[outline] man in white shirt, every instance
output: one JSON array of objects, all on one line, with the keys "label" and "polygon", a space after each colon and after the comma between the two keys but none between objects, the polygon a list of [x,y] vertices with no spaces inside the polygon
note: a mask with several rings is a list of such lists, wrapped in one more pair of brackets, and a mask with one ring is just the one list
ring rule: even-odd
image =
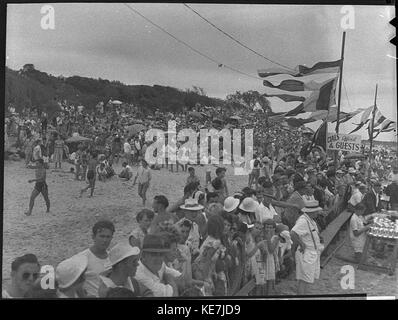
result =
[{"label": "man in white shirt", "polygon": [[180,272],[165,265],[165,255],[170,249],[165,247],[164,239],[158,235],[146,235],[143,242],[141,261],[140,262],[136,272],[135,279],[142,285],[152,291],[154,297],[173,297],[178,296],[178,288],[175,279],[181,276]]},{"label": "man in white shirt", "polygon": [[362,201],[364,195],[360,192],[359,188],[361,184],[361,182],[356,182],[352,190],[352,194],[349,200],[349,204],[350,204],[354,207]]},{"label": "man in white shirt", "polygon": [[88,265],[87,270],[85,273],[85,282],[83,287],[87,292],[87,297],[98,297],[98,291],[100,283],[100,279],[99,275],[108,269],[111,264],[108,255],[108,249],[111,243],[115,229],[115,228],[112,222],[107,220],[101,220],[94,225],[92,231],[92,238],[94,242],[93,246],[79,253],[86,256],[88,260]]},{"label": "man in white shirt", "polygon": [[259,201],[259,205],[255,211],[256,221],[258,221],[262,223],[268,219],[271,219],[278,223],[282,222],[280,217],[274,208],[271,203],[272,199],[272,194],[268,194],[269,190],[267,190],[268,192],[264,191],[260,192],[257,193],[257,200]]}]

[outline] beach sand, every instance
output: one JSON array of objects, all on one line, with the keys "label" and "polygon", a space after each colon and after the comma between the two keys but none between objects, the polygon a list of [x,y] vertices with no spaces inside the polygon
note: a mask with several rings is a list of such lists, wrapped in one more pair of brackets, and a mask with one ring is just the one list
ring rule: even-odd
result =
[{"label": "beach sand", "polygon": [[[30,184],[26,181],[34,178],[34,170],[26,169],[23,162],[4,161],[3,244],[3,262],[2,266],[3,288],[10,280],[11,263],[15,257],[28,253],[35,253],[42,265],[56,265],[63,260],[87,248],[92,244],[91,229],[95,222],[102,218],[108,218],[115,224],[116,230],[111,246],[126,238],[135,224],[135,214],[143,208],[141,200],[137,194],[137,186],[132,187],[132,182],[122,182],[117,176],[105,183],[97,181],[93,199],[88,197],[89,191],[79,199],[79,190],[87,185],[82,181],[74,181],[74,175],[66,172],[73,166],[64,162],[62,172],[51,169],[47,170],[47,181],[51,206],[51,213],[47,214],[44,200],[41,195],[37,196],[32,216],[26,217],[24,213],[28,207],[29,199],[34,183]],[[340,283],[343,275],[341,268],[349,263],[333,258],[321,272],[321,278],[311,287],[310,294],[343,294],[366,293],[371,296],[398,296],[398,284],[396,275],[379,274],[355,269],[355,289],[344,290]],[[153,171],[153,180],[147,195],[148,199],[147,207],[151,207],[153,196],[160,194],[165,195],[172,203],[182,196],[183,188],[188,174],[183,172],[175,173],[163,169],[159,171]],[[248,176],[234,176],[232,167],[228,167],[227,178],[230,193],[240,190],[247,184]],[[283,281],[275,287],[280,295],[294,295],[296,291],[296,281],[292,278]],[[196,173],[204,184],[207,166],[196,166]],[[215,166],[209,166],[212,170],[212,177],[215,177]],[[114,169],[119,174],[121,164]]]}]

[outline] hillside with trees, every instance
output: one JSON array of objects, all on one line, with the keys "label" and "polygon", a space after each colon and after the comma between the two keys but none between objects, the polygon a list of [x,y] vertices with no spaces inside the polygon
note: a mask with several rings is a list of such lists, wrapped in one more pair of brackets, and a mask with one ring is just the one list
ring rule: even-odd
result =
[{"label": "hillside with trees", "polygon": [[176,112],[186,109],[190,110],[198,104],[213,107],[221,106],[230,108],[235,110],[245,108],[252,109],[257,103],[265,110],[269,109],[271,115],[272,113],[268,101],[256,91],[238,92],[228,95],[225,100],[208,97],[202,88],[194,86],[192,88],[183,90],[167,86],[127,85],[117,81],[111,81],[99,78],[97,79],[78,76],[65,77],[48,74],[35,69],[34,64],[26,64],[21,70],[16,71],[6,67],[5,96],[5,103],[7,107],[11,105],[18,111],[25,107],[30,108],[34,107],[51,113],[59,108],[58,102],[65,102],[70,105],[82,105],[89,109],[93,108],[101,101],[107,103],[110,99],[132,104],[147,113],[151,113],[156,110]]}]

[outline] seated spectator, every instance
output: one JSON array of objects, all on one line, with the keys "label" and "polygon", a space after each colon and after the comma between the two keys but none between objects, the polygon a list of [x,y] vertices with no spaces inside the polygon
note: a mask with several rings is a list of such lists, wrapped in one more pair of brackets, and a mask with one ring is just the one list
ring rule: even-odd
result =
[{"label": "seated spectator", "polygon": [[99,286],[98,295],[100,297],[106,297],[109,289],[119,287],[125,288],[133,292],[135,296],[151,296],[152,294],[148,289],[141,286],[134,277],[135,276],[139,260],[140,249],[137,247],[133,247],[126,243],[119,243],[112,248],[109,252],[110,265],[110,269],[100,275],[101,282]]},{"label": "seated spectator", "polygon": [[100,163],[97,167],[96,169],[98,178],[99,180],[105,182],[107,178],[107,172],[105,168],[105,164],[104,163]]},{"label": "seated spectator", "polygon": [[11,267],[11,283],[6,289],[2,291],[2,298],[22,298],[34,287],[35,281],[39,278],[40,272],[40,265],[37,258],[34,254],[26,254],[22,256],[17,258],[12,262]]},{"label": "seated spectator", "polygon": [[133,247],[135,246],[139,246],[137,247],[142,248],[143,241],[144,237],[148,234],[148,230],[153,220],[155,215],[153,211],[148,209],[142,209],[136,216],[136,220],[139,226],[135,226],[129,236],[129,242]]},{"label": "seated spectator", "polygon": [[175,279],[181,276],[181,273],[175,270],[170,268],[165,265],[165,254],[169,252],[171,248],[167,248],[164,239],[159,235],[146,235],[143,242],[141,261],[139,263],[135,277],[138,282],[152,291],[154,297],[174,297],[179,295],[178,287]]},{"label": "seated spectator", "polygon": [[86,297],[87,293],[83,290],[83,286],[85,281],[85,273],[87,269],[88,265],[88,261],[86,256],[80,254],[72,257],[63,261],[57,266],[56,271],[56,280],[58,285],[57,294],[57,298],[81,298]]},{"label": "seated spectator", "polygon": [[123,162],[122,165],[122,170],[120,174],[119,173],[119,178],[127,180],[127,181],[131,179],[132,175],[133,175],[131,166],[128,165],[127,162]]}]

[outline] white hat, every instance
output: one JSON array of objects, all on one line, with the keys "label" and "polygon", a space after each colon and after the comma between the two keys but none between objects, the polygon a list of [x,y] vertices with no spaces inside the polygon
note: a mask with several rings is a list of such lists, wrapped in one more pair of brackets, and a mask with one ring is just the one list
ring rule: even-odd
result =
[{"label": "white hat", "polygon": [[88,261],[86,256],[82,254],[79,254],[63,261],[57,266],[56,271],[56,277],[58,284],[59,288],[67,288],[71,286],[83,273],[87,269]]},{"label": "white hat", "polygon": [[240,209],[247,212],[255,212],[259,204],[253,198],[249,197],[247,198],[245,198],[240,205],[239,208]]},{"label": "white hat", "polygon": [[355,175],[356,171],[353,167],[350,167],[348,171],[348,173],[354,173]]},{"label": "white hat", "polygon": [[318,211],[322,211],[323,210],[320,206],[319,208],[319,202],[316,200],[307,200],[309,201],[304,201],[305,205],[305,206],[301,211],[305,213],[310,213]]},{"label": "white hat", "polygon": [[137,247],[133,247],[128,243],[117,243],[109,252],[109,258],[111,266],[115,265],[121,261],[131,256],[134,256],[139,255],[140,251],[141,250]]},{"label": "white hat", "polygon": [[280,235],[282,237],[286,240],[287,243],[292,244],[291,235],[290,237],[290,232],[287,230],[285,230],[281,232]]},{"label": "white hat", "polygon": [[231,196],[229,197],[227,197],[224,202],[224,206],[223,209],[227,212],[231,212],[237,208],[239,204],[240,200],[235,198]]},{"label": "white hat", "polygon": [[186,198],[184,205],[181,205],[180,208],[186,210],[196,211],[201,210],[204,208],[202,205],[198,204],[198,202],[196,199],[192,198],[188,198],[187,200]]}]

